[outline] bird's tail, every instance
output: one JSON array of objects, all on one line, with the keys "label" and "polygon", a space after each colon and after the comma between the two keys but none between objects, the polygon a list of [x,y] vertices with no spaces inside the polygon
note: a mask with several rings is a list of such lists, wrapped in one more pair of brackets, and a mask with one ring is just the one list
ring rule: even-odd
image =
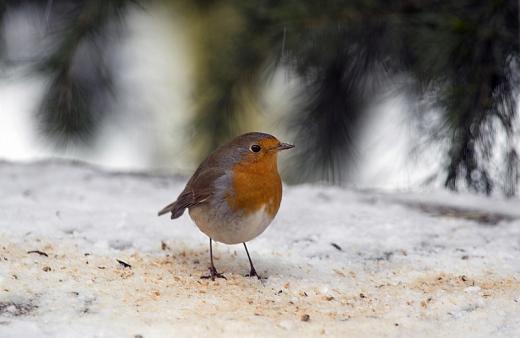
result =
[{"label": "bird's tail", "polygon": [[174,219],[179,217],[183,214],[186,207],[175,201],[162,209],[158,212],[158,216],[161,216],[169,212],[171,212],[171,219]]}]

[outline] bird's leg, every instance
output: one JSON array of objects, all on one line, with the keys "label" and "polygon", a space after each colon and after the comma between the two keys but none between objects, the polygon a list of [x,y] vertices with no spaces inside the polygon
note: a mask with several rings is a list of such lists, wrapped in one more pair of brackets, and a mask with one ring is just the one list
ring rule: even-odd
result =
[{"label": "bird's leg", "polygon": [[209,268],[209,275],[205,275],[201,276],[201,279],[210,279],[214,282],[215,278],[221,278],[226,279],[226,278],[222,273],[218,273],[214,265],[212,251],[212,240],[210,237],[210,259],[211,265]]},{"label": "bird's leg", "polygon": [[250,268],[250,270],[249,274],[246,275],[246,277],[255,277],[255,275],[258,279],[262,279],[261,278],[257,273],[253,265],[253,263],[251,259],[246,245],[245,242],[243,244],[247,254],[249,261],[251,270]]}]

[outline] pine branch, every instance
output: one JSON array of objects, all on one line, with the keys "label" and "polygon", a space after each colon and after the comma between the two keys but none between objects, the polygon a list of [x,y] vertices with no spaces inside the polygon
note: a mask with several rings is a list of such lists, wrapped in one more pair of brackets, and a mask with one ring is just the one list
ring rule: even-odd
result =
[{"label": "pine branch", "polygon": [[55,18],[54,33],[55,39],[60,41],[57,47],[36,67],[39,71],[49,76],[50,80],[37,116],[40,121],[40,128],[43,134],[55,141],[56,145],[61,147],[71,143],[88,143],[96,133],[104,118],[109,112],[109,97],[113,91],[110,73],[105,63],[103,49],[97,47],[111,22],[122,20],[125,10],[133,1],[115,0],[103,1],[91,1],[77,2],[73,8],[65,3],[59,2],[53,5],[56,11],[60,11],[60,4],[64,8],[60,18]]}]

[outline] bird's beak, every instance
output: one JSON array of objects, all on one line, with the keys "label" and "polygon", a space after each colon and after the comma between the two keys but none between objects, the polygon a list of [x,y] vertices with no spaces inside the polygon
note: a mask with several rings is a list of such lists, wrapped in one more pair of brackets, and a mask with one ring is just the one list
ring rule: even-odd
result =
[{"label": "bird's beak", "polygon": [[291,144],[285,143],[280,143],[280,145],[275,149],[280,150],[284,150],[294,148],[295,146]]}]

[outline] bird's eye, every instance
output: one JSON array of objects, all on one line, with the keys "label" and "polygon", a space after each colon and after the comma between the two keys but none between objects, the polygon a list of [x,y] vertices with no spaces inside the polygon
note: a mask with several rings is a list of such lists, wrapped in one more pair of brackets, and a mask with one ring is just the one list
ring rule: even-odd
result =
[{"label": "bird's eye", "polygon": [[251,151],[256,153],[260,151],[261,149],[261,147],[259,145],[255,144],[251,146],[250,149]]}]

